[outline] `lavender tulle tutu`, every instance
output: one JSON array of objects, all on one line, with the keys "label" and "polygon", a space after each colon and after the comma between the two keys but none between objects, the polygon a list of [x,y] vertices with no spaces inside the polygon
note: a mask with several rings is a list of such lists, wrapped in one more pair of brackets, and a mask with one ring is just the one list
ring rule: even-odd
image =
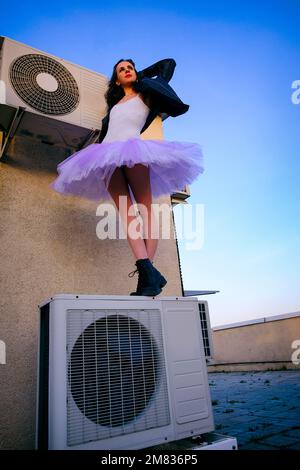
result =
[{"label": "lavender tulle tutu", "polygon": [[186,184],[191,184],[203,170],[203,156],[201,146],[195,143],[160,140],[146,140],[138,138],[124,140],[91,144],[85,148],[73,154],[57,166],[58,177],[50,184],[51,188],[60,193],[75,195],[93,200],[107,199],[111,200],[111,196],[107,189],[111,177],[115,169],[124,165],[131,167],[138,163],[144,164],[150,168],[150,181],[153,198],[166,194],[170,194],[183,189]]}]

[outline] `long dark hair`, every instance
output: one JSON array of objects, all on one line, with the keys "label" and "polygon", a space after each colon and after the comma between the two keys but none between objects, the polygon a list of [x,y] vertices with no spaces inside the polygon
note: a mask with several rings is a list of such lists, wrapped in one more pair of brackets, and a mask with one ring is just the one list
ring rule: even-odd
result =
[{"label": "long dark hair", "polygon": [[[125,96],[125,92],[121,86],[116,85],[115,81],[117,80],[117,66],[120,62],[125,61],[130,62],[133,66],[136,73],[137,74],[134,61],[131,59],[120,59],[114,66],[112,75],[108,84],[108,88],[105,94],[105,98],[108,106],[107,112],[110,112],[111,108],[124,96]],[[134,90],[137,91],[136,87],[135,86],[135,81],[132,85]]]}]

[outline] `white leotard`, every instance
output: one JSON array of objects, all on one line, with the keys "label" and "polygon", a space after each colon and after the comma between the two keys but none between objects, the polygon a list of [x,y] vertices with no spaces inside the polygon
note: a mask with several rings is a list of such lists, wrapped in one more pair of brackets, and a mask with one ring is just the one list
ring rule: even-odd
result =
[{"label": "white leotard", "polygon": [[142,100],[138,94],[133,98],[131,98],[121,103],[114,105],[110,112],[109,124],[107,133],[102,142],[110,142],[124,140],[131,138],[140,138],[140,132],[148,116],[150,109]]}]

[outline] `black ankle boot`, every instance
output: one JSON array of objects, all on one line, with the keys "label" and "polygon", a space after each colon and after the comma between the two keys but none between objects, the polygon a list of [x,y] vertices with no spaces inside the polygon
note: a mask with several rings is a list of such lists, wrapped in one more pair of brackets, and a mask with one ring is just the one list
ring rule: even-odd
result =
[{"label": "black ankle boot", "polygon": [[[160,286],[162,289],[167,283],[167,281],[163,275],[162,277],[162,274],[153,266],[155,273],[156,276]],[[153,265],[153,262],[152,263]]]},{"label": "black ankle boot", "polygon": [[[167,281],[164,276],[162,276],[160,272],[153,266],[153,262],[152,262],[149,260],[152,264],[154,276],[155,276],[156,280],[159,285],[160,288],[164,287],[167,283]],[[146,294],[141,294],[142,283],[141,280],[142,276],[139,274],[138,281],[137,287],[135,292],[131,292],[130,295],[144,295]],[[137,272],[139,273],[139,268],[135,270],[128,274],[129,277],[133,277],[133,275]],[[137,262],[136,265],[137,267]]]},{"label": "black ankle boot", "polygon": [[158,295],[162,290],[160,286],[161,281],[158,277],[158,272],[153,266],[149,258],[140,259],[135,262],[139,275],[139,279],[138,288],[136,292],[129,295],[155,296]]}]

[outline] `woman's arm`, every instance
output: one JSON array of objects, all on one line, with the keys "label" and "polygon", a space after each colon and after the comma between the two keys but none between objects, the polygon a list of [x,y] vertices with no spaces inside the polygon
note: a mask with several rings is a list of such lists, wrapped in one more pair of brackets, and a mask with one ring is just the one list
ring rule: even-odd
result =
[{"label": "woman's arm", "polygon": [[138,79],[143,79],[141,78],[147,77],[151,78],[152,77],[157,76],[161,77],[168,82],[170,81],[173,75],[176,64],[175,60],[171,58],[167,58],[169,59],[163,59],[144,69],[136,74],[138,75]]}]

